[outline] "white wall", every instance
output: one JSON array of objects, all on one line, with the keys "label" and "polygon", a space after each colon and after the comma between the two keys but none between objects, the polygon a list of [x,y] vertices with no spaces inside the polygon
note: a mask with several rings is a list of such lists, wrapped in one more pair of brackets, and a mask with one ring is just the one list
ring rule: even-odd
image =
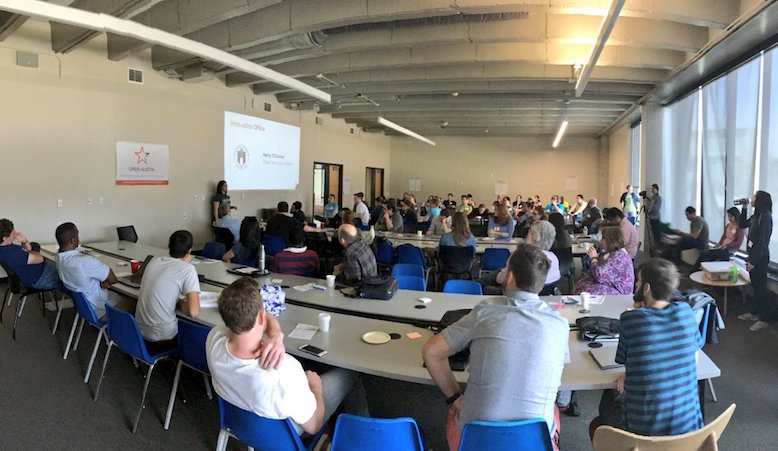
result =
[{"label": "white wall", "polygon": [[633,184],[631,180],[628,180],[628,169],[629,135],[630,125],[624,125],[609,136],[609,151],[608,194],[606,206],[618,206],[621,194],[624,192],[627,184]]},{"label": "white wall", "polygon": [[[255,97],[248,88],[226,88],[220,80],[196,84],[170,79],[151,68],[149,50],[117,63],[106,59],[104,35],[70,53],[56,56],[50,49],[48,24],[31,20],[0,46],[0,149],[4,170],[0,183],[4,196],[0,217],[9,217],[30,239],[46,243],[54,242],[54,230],[60,222],[74,221],[80,229],[82,241],[115,239],[116,225],[134,224],[142,242],[165,247],[170,232],[182,228],[192,231],[198,244],[210,238],[210,200],[216,182],[223,177],[223,112],[227,110],[252,115],[301,127],[300,183],[296,191],[251,191],[230,193],[239,215],[256,215],[259,208],[274,207],[279,200],[300,200],[309,212],[312,198],[312,161],[344,164],[344,176],[350,179],[352,192],[364,190],[365,166],[382,167],[390,174],[389,138],[378,134],[350,133],[348,124],[323,116],[324,125],[315,125],[315,112],[301,113],[285,109],[270,96]],[[115,186],[115,143],[119,140],[166,144],[170,147],[170,180],[167,186]],[[35,69],[16,66],[16,50],[38,53],[41,67]],[[144,85],[134,85],[126,82],[128,67],[144,70]],[[272,113],[263,112],[264,101],[273,104]],[[63,199],[63,208],[57,208],[57,199]],[[93,198],[93,206],[87,206],[87,198]]]},{"label": "white wall", "polygon": [[[472,193],[477,203],[484,203],[491,207],[491,203],[495,198],[495,181],[505,181],[508,185],[508,193],[512,198],[518,193],[525,197],[537,194],[546,202],[552,194],[561,194],[570,202],[579,193],[589,196],[599,196],[599,179],[600,153],[599,140],[585,137],[565,136],[557,149],[550,148],[553,137],[433,137],[438,146],[433,147],[416,140],[404,137],[391,137],[391,195],[396,196],[409,189],[409,178],[420,178],[422,182],[421,192],[413,193],[419,199],[425,200],[429,194],[445,195],[453,191],[459,203],[459,196],[464,193]],[[566,190],[566,179],[569,175],[577,177],[577,188]]]}]

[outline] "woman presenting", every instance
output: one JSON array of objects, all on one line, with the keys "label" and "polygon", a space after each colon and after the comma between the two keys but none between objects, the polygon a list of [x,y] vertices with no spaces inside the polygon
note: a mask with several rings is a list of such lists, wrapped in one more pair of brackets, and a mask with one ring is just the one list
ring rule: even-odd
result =
[{"label": "woman presenting", "polygon": [[752,196],[751,203],[755,211],[749,219],[747,215],[747,203],[743,204],[740,219],[740,228],[750,227],[747,238],[747,251],[748,255],[746,268],[749,272],[753,291],[753,300],[750,313],[743,314],[737,317],[743,320],[757,320],[755,324],[750,327],[751,332],[769,327],[768,321],[774,320],[773,307],[770,302],[767,287],[767,268],[770,260],[769,247],[773,227],[772,214],[772,204],[771,195],[764,191],[758,191]]},{"label": "woman presenting", "polygon": [[216,192],[212,199],[212,209],[213,221],[219,220],[218,210],[220,205],[225,203],[230,204],[230,198],[227,192],[228,187],[226,180],[222,180],[217,183]]}]

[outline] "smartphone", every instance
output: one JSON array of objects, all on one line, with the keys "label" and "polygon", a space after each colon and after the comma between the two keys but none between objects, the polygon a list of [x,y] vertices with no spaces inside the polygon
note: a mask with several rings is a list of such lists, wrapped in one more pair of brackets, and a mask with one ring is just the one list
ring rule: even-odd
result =
[{"label": "smartphone", "polygon": [[328,352],[326,350],[313,346],[309,344],[301,345],[298,349],[304,352],[320,357],[324,356]]}]

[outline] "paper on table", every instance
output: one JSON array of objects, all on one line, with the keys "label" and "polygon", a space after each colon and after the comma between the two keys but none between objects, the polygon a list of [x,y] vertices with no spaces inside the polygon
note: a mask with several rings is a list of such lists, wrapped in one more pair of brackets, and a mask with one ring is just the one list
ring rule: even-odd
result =
[{"label": "paper on table", "polygon": [[240,267],[232,269],[232,271],[243,274],[247,275],[251,275],[259,270],[256,269],[258,268],[248,267]]},{"label": "paper on table", "polygon": [[311,283],[307,283],[307,284],[295,286],[293,288],[297,290],[302,292],[306,292],[313,288]]},{"label": "paper on table", "polygon": [[294,329],[288,334],[288,337],[297,339],[306,340],[310,340],[314,335],[318,329],[318,326],[301,323],[298,323]]},{"label": "paper on table", "polygon": [[214,292],[202,291],[199,296],[200,304],[200,308],[218,308],[218,301],[219,293]]},{"label": "paper on table", "polygon": [[117,278],[119,278],[131,275],[132,273],[129,271],[115,271],[114,273]]}]

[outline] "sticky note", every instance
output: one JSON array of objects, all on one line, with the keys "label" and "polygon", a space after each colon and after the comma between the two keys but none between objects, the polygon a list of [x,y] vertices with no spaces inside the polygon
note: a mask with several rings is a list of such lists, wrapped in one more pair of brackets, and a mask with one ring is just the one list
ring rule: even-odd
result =
[{"label": "sticky note", "polygon": [[421,334],[417,332],[410,332],[405,335],[410,339],[417,339],[422,337],[422,334]]}]

